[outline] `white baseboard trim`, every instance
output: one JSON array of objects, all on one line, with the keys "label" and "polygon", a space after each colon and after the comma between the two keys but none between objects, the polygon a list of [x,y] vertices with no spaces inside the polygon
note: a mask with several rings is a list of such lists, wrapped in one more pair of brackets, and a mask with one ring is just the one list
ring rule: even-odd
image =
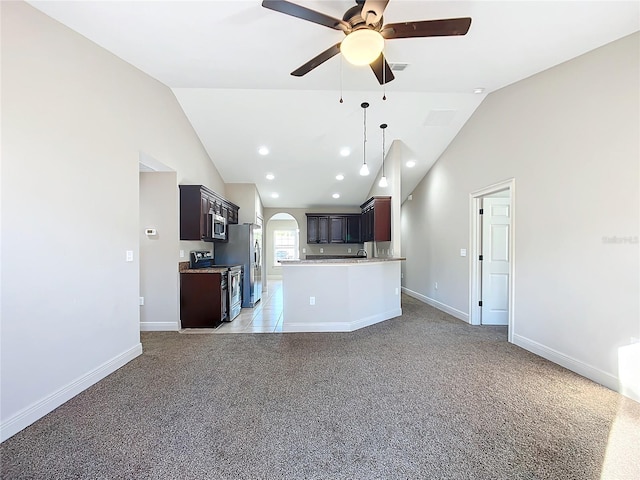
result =
[{"label": "white baseboard trim", "polygon": [[353,321],[347,322],[326,322],[304,323],[288,323],[284,318],[282,329],[283,333],[324,332],[351,332],[389,319],[397,317],[402,315],[402,309],[398,308]]},{"label": "white baseboard trim", "polygon": [[461,311],[455,308],[411,290],[405,287],[401,287],[402,292],[414,298],[432,306],[453,316],[469,324],[469,314]]},{"label": "white baseboard trim", "polygon": [[140,331],[180,331],[180,326],[179,322],[140,322]]},{"label": "white baseboard trim", "polygon": [[0,442],[9,438],[55,409],[67,401],[115,371],[138,356],[142,354],[142,344],[140,343],[125,351],[47,396],[20,411],[0,424]]},{"label": "white baseboard trim", "polygon": [[599,369],[546,346],[522,336],[514,333],[513,336],[513,343],[528,351],[544,358],[606,387],[615,391],[619,391],[619,382],[617,377]]}]

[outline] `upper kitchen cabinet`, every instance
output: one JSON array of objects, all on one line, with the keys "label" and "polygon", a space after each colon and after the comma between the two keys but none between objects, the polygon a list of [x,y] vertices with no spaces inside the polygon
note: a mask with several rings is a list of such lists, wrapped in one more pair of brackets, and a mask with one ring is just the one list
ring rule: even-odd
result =
[{"label": "upper kitchen cabinet", "polygon": [[361,243],[360,236],[360,214],[325,214],[307,213],[307,243],[312,244],[319,243],[323,244],[332,243]]},{"label": "upper kitchen cabinet", "polygon": [[374,196],[361,205],[362,215],[361,219],[362,237],[362,242],[377,241],[391,241],[391,196]]},{"label": "upper kitchen cabinet", "polygon": [[214,216],[220,216],[224,218],[227,224],[237,224],[239,207],[202,185],[179,185],[180,193],[180,240],[214,241],[213,230]]},{"label": "upper kitchen cabinet", "polygon": [[362,243],[361,228],[361,214],[350,214],[345,216],[346,230],[345,239],[345,243]]},{"label": "upper kitchen cabinet", "polygon": [[327,215],[307,214],[307,244],[322,243],[329,243],[329,216]]}]

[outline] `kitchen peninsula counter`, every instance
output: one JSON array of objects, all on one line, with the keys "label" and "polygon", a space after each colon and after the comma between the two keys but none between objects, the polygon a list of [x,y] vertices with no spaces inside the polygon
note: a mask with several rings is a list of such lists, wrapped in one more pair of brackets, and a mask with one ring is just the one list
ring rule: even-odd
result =
[{"label": "kitchen peninsula counter", "polygon": [[406,260],[406,257],[375,257],[371,258],[361,257],[337,257],[327,256],[327,258],[309,258],[302,260],[283,260],[280,262],[284,265],[323,263],[366,263],[389,262]]},{"label": "kitchen peninsula counter", "polygon": [[283,281],[283,332],[348,332],[402,315],[400,300],[400,268],[403,257],[357,258],[335,258],[282,261]]}]

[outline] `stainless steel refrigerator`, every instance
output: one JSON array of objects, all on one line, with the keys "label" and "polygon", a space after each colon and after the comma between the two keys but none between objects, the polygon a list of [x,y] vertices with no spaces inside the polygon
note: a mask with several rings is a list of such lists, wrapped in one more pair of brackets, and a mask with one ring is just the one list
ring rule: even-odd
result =
[{"label": "stainless steel refrigerator", "polygon": [[254,307],[257,302],[261,300],[262,292],[262,227],[255,224],[245,223],[228,225],[228,242],[224,243],[219,242],[214,244],[214,252],[215,264],[233,265],[238,264],[243,265],[243,285],[242,308]]}]

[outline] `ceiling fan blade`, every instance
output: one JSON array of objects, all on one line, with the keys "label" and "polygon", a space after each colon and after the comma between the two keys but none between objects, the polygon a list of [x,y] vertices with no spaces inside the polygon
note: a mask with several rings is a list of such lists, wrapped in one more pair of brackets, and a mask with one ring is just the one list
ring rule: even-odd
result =
[{"label": "ceiling fan blade", "polygon": [[370,64],[371,68],[378,80],[381,85],[388,83],[393,80],[395,77],[392,71],[383,54],[381,54],[375,61]]},{"label": "ceiling fan blade", "polygon": [[366,0],[364,4],[361,12],[361,16],[365,21],[367,25],[377,24],[382,18],[384,10],[389,2],[389,0]]},{"label": "ceiling fan blade", "polygon": [[385,25],[381,31],[382,36],[386,39],[421,37],[448,36],[464,35],[468,32],[471,22],[471,17],[434,20],[411,22],[397,23]]},{"label": "ceiling fan blade", "polygon": [[340,43],[337,44],[324,51],[297,69],[290,73],[295,76],[302,76],[306,74],[323,63],[339,53],[340,53]]},{"label": "ceiling fan blade", "polygon": [[263,0],[262,6],[269,9],[318,24],[337,30],[346,31],[351,30],[349,24],[343,21],[299,5],[283,0]]}]

